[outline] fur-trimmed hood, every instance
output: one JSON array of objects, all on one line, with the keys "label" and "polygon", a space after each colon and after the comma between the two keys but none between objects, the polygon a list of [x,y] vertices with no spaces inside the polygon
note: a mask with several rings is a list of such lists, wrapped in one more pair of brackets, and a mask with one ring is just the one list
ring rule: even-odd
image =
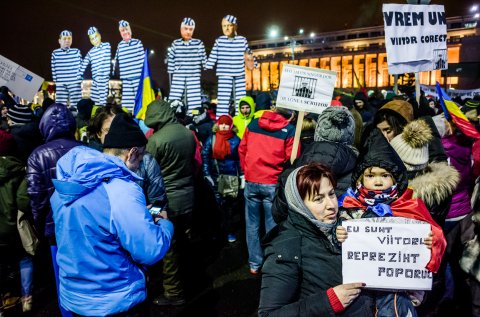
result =
[{"label": "fur-trimmed hood", "polygon": [[421,198],[427,206],[438,205],[445,201],[448,197],[452,195],[460,180],[460,175],[456,169],[445,162],[433,162],[428,165],[423,173],[417,176],[413,179],[409,181],[409,186],[413,188],[415,198]]}]

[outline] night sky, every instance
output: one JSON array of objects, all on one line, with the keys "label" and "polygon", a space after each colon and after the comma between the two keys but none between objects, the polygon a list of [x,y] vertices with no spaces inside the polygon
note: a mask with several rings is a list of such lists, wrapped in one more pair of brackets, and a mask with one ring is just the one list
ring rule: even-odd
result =
[{"label": "night sky", "polygon": [[[39,0],[35,1],[11,0],[3,0],[1,6],[3,31],[3,39],[0,48],[0,54],[51,81],[50,64],[50,57],[52,50],[58,48],[58,34],[66,28],[73,32],[73,47],[79,48],[84,56],[91,47],[86,30],[91,26],[96,26],[102,35],[102,41],[112,43],[112,56],[121,38],[118,29],[118,21],[124,19],[130,22],[134,38],[141,39],[145,48],[153,49],[156,53],[149,58],[152,75],[161,86],[167,86],[166,68],[163,62],[168,45],[179,36],[179,29],[182,18],[188,16],[196,21],[195,37],[204,41],[208,52],[213,45],[215,38],[222,34],[220,23],[223,16],[229,13],[238,17],[238,34],[246,36],[248,40],[258,40],[266,37],[268,28],[272,25],[278,25],[281,35],[294,35],[302,27],[306,33],[332,31],[358,27],[379,25],[383,24],[381,12],[382,0],[356,0],[318,1],[296,0],[292,1],[278,0],[253,1],[209,0],[190,1],[158,0],[113,1],[107,0]],[[474,3],[469,0],[435,0],[431,3],[444,5],[448,17],[468,14],[468,8]],[[388,3],[407,3],[404,1],[388,1]]]}]

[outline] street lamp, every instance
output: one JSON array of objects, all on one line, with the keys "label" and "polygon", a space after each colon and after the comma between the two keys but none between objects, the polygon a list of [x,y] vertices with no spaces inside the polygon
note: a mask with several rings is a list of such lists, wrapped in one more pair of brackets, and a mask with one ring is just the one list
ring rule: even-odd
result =
[{"label": "street lamp", "polygon": [[268,31],[268,37],[271,38],[275,38],[279,36],[279,28],[276,26],[271,26]]},{"label": "street lamp", "polygon": [[478,9],[478,5],[472,5],[470,9],[470,12],[476,12]]},{"label": "street lamp", "polygon": [[152,48],[149,53],[151,54],[149,55],[154,55],[155,53],[155,52]]}]

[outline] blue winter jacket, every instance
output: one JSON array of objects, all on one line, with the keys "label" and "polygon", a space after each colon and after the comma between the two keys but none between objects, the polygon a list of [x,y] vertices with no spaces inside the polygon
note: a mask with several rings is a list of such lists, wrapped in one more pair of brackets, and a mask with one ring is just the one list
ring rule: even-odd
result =
[{"label": "blue winter jacket", "polygon": [[207,138],[207,139],[202,149],[202,168],[205,176],[211,176],[215,178],[220,174],[233,175],[238,175],[242,174],[240,167],[238,151],[238,147],[241,140],[235,135],[227,141],[230,142],[231,154],[227,155],[224,160],[217,160],[218,170],[215,165],[215,161],[212,157],[213,150],[212,146],[213,134]]},{"label": "blue winter jacket", "polygon": [[139,177],[129,170],[120,159],[80,145],[67,153],[57,162],[57,178],[54,182],[55,191],[50,200],[53,212],[58,248],[57,261],[59,268],[60,292],[60,303],[65,309],[81,315],[96,316],[105,316],[126,311],[146,300],[146,282],[142,266],[151,265],[162,259],[169,248],[173,233],[173,226],[169,220],[161,220],[155,225],[146,207],[146,202],[142,190],[135,182]]}]

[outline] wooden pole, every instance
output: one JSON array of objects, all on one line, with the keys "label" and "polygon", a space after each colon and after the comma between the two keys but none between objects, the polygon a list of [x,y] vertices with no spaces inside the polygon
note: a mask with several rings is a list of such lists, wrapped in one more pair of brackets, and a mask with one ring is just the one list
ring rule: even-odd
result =
[{"label": "wooden pole", "polygon": [[300,138],[303,122],[305,114],[305,111],[299,111],[299,115],[297,120],[296,129],[295,133],[293,146],[290,161],[293,165],[293,163],[297,156]]}]

